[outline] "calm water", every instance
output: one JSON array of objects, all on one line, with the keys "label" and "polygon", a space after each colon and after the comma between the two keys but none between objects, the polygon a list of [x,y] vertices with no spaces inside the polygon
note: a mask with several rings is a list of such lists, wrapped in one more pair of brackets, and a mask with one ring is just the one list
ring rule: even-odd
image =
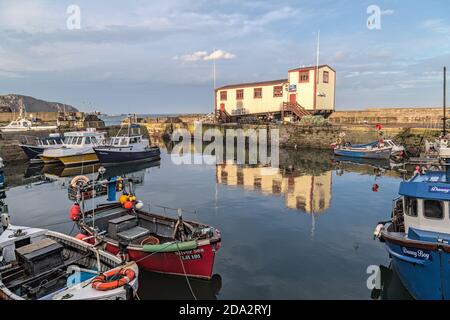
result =
[{"label": "calm water", "polygon": [[[372,239],[372,233],[377,221],[388,220],[393,198],[396,196],[401,176],[395,172],[366,165],[346,163],[335,164],[328,153],[313,151],[283,151],[280,156],[280,169],[270,172],[258,167],[242,167],[234,165],[174,165],[164,149],[160,165],[152,167],[146,165],[108,169],[107,174],[132,173],[144,180],[137,187],[137,196],[147,202],[172,207],[180,207],[193,212],[185,214],[185,218],[201,221],[219,228],[222,235],[222,246],[216,257],[214,276],[211,281],[195,280],[191,282],[195,295],[200,299],[370,299],[372,292],[366,286],[368,265],[390,266],[388,256],[382,244]],[[71,202],[67,199],[67,180],[81,171],[56,168],[31,168],[20,166],[7,169],[11,188],[6,192],[12,223],[18,225],[39,226],[66,233],[77,233],[67,216]],[[140,275],[140,299],[193,299],[184,278],[164,276],[142,271]],[[407,294],[394,274],[388,268],[382,268],[382,276],[385,289],[377,294],[384,298],[408,298]],[[97,168],[87,167],[89,173]]]}]

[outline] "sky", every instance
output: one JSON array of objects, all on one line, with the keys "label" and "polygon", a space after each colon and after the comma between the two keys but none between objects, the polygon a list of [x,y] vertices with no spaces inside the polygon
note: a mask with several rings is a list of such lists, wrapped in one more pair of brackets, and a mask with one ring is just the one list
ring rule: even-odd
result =
[{"label": "sky", "polygon": [[[216,85],[287,78],[288,69],[316,64],[317,33],[320,29],[320,64],[328,64],[337,71],[336,96],[336,110],[364,109],[370,107],[413,107],[442,105],[442,67],[450,64],[450,0],[415,1],[393,0],[389,1],[325,0],[306,1],[216,0],[172,0],[156,1],[134,0],[58,0],[0,0],[0,94],[16,93],[46,100],[70,104],[84,111],[100,111],[111,114],[126,113],[188,113],[213,111],[213,61],[216,60]],[[367,23],[374,13],[367,9],[374,4],[380,9],[379,28],[368,28]]]}]

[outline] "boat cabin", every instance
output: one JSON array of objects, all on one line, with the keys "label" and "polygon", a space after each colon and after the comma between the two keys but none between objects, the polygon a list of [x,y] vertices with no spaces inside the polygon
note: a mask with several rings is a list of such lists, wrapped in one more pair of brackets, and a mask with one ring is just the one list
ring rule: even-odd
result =
[{"label": "boat cabin", "polygon": [[51,134],[47,137],[43,137],[27,136],[24,135],[20,137],[21,141],[22,144],[26,145],[44,147],[48,147],[55,146],[53,147],[62,146],[64,143],[64,137],[61,137],[58,133],[57,135]]},{"label": "boat cabin", "polygon": [[450,195],[450,184],[446,173],[441,171],[430,171],[424,174],[418,174],[408,181],[403,181],[400,185],[399,193],[401,197],[396,202],[394,209],[394,219],[399,214],[403,215],[404,227],[404,232],[408,234],[410,228],[433,232],[443,233],[448,234],[450,229],[450,213],[449,209]]},{"label": "boat cabin", "polygon": [[64,138],[64,146],[69,147],[81,147],[100,144],[105,138],[104,133],[88,131],[81,131],[79,132],[71,132],[65,133]]},{"label": "boat cabin", "polygon": [[32,122],[28,120],[24,119],[19,119],[21,120],[16,120],[11,122],[5,127],[3,128],[16,129],[27,129],[31,127],[32,126]]},{"label": "boat cabin", "polygon": [[109,146],[120,147],[124,147],[141,143],[144,139],[140,135],[138,136],[120,136],[112,138],[105,144]]}]

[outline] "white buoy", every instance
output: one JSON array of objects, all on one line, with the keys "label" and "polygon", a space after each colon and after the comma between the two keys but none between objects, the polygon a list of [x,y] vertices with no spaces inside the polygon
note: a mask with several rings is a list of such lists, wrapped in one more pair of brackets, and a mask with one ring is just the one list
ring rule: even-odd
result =
[{"label": "white buoy", "polygon": [[135,205],[135,208],[139,210],[143,208],[144,207],[144,203],[141,201],[137,201]]}]

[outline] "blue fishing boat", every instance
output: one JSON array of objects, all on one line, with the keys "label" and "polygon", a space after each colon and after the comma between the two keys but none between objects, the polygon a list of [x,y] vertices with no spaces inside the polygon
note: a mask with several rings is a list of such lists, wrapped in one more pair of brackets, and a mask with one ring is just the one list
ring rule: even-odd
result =
[{"label": "blue fishing boat", "polygon": [[145,139],[140,132],[140,124],[131,124],[131,116],[128,125],[126,125],[128,129],[126,134],[120,134],[123,126],[121,128],[115,137],[105,141],[100,145],[93,148],[101,164],[116,164],[140,161],[156,161],[160,160],[160,151],[159,147],[150,145],[149,139]]},{"label": "blue fishing boat", "polygon": [[423,171],[418,170],[410,180],[401,182],[399,190],[399,197],[395,199],[390,221],[378,223],[373,235],[383,241],[392,260],[392,265],[404,285],[415,299],[450,299],[450,218],[449,213],[450,191],[450,149],[440,151],[446,155],[440,159],[445,170],[437,171]]},{"label": "blue fishing boat", "polygon": [[338,156],[351,157],[355,158],[376,159],[389,159],[391,155],[392,151],[392,147],[383,145],[378,143],[374,145],[372,143],[365,145],[350,145],[352,144],[337,145],[334,149],[334,154]]}]

